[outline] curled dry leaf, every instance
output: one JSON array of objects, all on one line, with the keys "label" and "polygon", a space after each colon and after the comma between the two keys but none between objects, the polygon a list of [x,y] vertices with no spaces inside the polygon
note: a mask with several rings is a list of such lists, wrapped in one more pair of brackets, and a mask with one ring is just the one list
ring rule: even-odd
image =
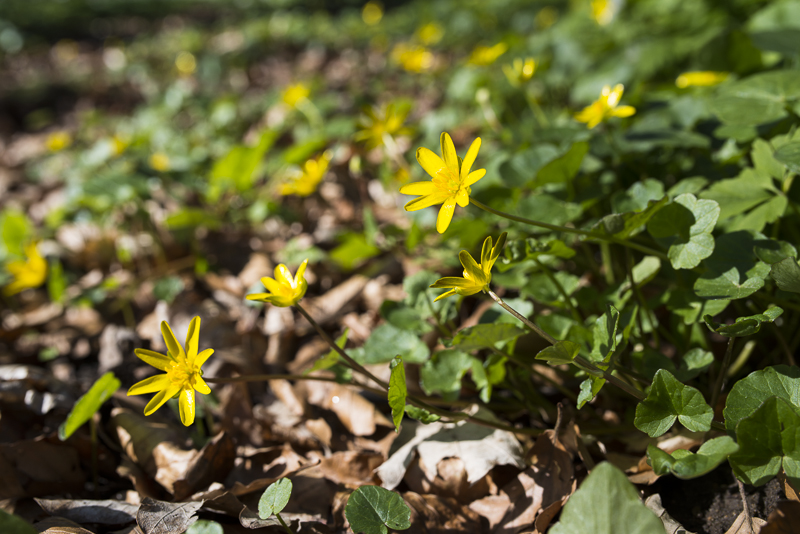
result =
[{"label": "curled dry leaf", "polygon": [[366,484],[375,484],[374,471],[383,461],[382,455],[371,453],[364,453],[356,451],[340,451],[320,460],[319,469],[325,478],[335,483],[353,487],[357,487]]},{"label": "curled dry leaf", "polygon": [[61,517],[49,517],[37,523],[33,526],[42,534],[94,534],[94,533],[82,527],[76,523],[68,519]]},{"label": "curled dry leaf", "polygon": [[147,498],[143,499],[136,517],[137,523],[143,534],[182,534],[199,518],[195,515],[204,502],[186,502],[172,503]]},{"label": "curled dry leaf", "polygon": [[660,494],[653,494],[644,501],[645,505],[659,517],[663,524],[666,534],[694,534],[694,533],[687,531],[680,523],[670,516],[670,515],[663,506]]},{"label": "curled dry leaf", "polygon": [[758,534],[762,531],[762,527],[767,524],[767,521],[756,517],[752,517],[743,510],[737,517],[732,526],[728,530],[725,534]]},{"label": "curled dry leaf", "polygon": [[797,534],[800,530],[800,502],[794,501],[782,501],[778,503],[777,507],[769,516],[766,524],[761,530],[761,534]]},{"label": "curled dry leaf", "polygon": [[39,440],[25,440],[13,443],[0,445],[0,499],[40,496],[68,491],[81,491],[85,478],[84,473],[80,466],[78,452],[68,444],[61,445]]},{"label": "curled dry leaf", "polygon": [[109,525],[123,525],[135,521],[137,512],[139,507],[123,501],[111,500],[83,500],[61,499],[35,499],[39,506],[50,515],[62,517],[81,524],[86,523]]}]

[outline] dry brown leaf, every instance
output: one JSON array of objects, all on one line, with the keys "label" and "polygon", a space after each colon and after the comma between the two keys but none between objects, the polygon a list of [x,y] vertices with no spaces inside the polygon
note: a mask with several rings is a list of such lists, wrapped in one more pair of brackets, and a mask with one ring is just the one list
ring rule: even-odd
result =
[{"label": "dry brown leaf", "polygon": [[25,440],[12,443],[0,444],[0,467],[4,467],[0,472],[0,498],[17,498],[39,496],[70,491],[80,491],[83,487],[85,476],[81,468],[77,451],[69,445],[55,444],[40,440]]},{"label": "dry brown leaf", "polygon": [[61,517],[49,517],[33,525],[41,534],[94,534],[94,533],[82,527],[76,523],[68,519]]},{"label": "dry brown leaf", "polygon": [[333,482],[355,488],[365,484],[375,484],[374,471],[384,460],[380,454],[351,451],[341,451],[320,460],[319,469],[324,477]]},{"label": "dry brown leaf", "polygon": [[785,474],[783,470],[781,470],[778,475],[778,478],[784,491],[786,498],[791,501],[800,502],[800,497],[795,489],[791,484]]},{"label": "dry brown leaf", "polygon": [[443,534],[455,532],[480,532],[482,527],[479,515],[467,507],[460,504],[453,498],[445,498],[434,495],[421,495],[414,492],[407,492],[402,495],[411,509],[411,519],[412,525],[407,532],[411,534],[417,532],[431,534]]},{"label": "dry brown leaf", "polygon": [[91,523],[107,525],[123,525],[135,521],[139,506],[130,504],[123,501],[109,500],[47,499],[35,499],[39,506],[50,515],[62,517],[80,523]]},{"label": "dry brown leaf", "polygon": [[189,463],[181,478],[174,482],[174,495],[176,500],[182,500],[201,488],[206,487],[212,482],[222,480],[226,477],[233,467],[236,454],[235,444],[232,438],[223,431],[208,442],[199,452],[195,451],[195,455]]},{"label": "dry brown leaf", "polygon": [[332,431],[327,422],[322,418],[305,420],[305,426],[324,447],[329,448],[331,443]]},{"label": "dry brown leaf", "polygon": [[768,518],[767,523],[761,530],[761,534],[800,534],[800,503],[795,501],[780,501],[775,509]]},{"label": "dry brown leaf", "polygon": [[[544,533],[549,527],[552,521],[561,510],[563,506],[570,496],[566,496],[559,501],[554,502],[548,506],[543,508],[542,510],[536,518],[534,522],[534,534]],[[573,493],[575,488],[573,487]]]},{"label": "dry brown leaf", "polygon": [[761,531],[763,526],[767,524],[767,521],[756,517],[750,517],[748,522],[747,514],[746,515],[744,509],[736,519],[733,524],[725,534],[759,534]]},{"label": "dry brown leaf", "polygon": [[505,516],[511,504],[509,496],[505,494],[499,495],[492,495],[476,500],[469,504],[469,508],[473,511],[486,518],[489,522],[489,528],[494,529],[502,520]]},{"label": "dry brown leaf", "polygon": [[242,495],[263,489],[282,477],[295,473],[308,466],[304,466],[306,460],[295,452],[289,444],[281,446],[258,449],[247,452],[239,452],[236,458],[234,467],[225,481],[225,486],[229,488],[233,495]]},{"label": "dry brown leaf", "polygon": [[204,502],[186,502],[172,503],[144,498],[137,514],[137,524],[144,534],[183,534],[188,527],[198,520],[196,514]]},{"label": "dry brown leaf", "polygon": [[694,533],[687,531],[679,522],[672,518],[663,506],[660,494],[653,494],[644,501],[645,505],[659,517],[663,524],[666,534],[694,534]]},{"label": "dry brown leaf", "polygon": [[[318,323],[322,325],[328,324],[341,315],[341,310],[353,299],[362,292],[368,281],[366,277],[359,275],[354,275],[346,281],[327,291],[321,296],[304,301],[304,305],[313,319]],[[303,335],[314,328],[303,318],[298,321],[298,334]]]},{"label": "dry brown leaf", "polygon": [[351,433],[357,436],[369,436],[375,433],[376,425],[393,427],[393,425],[374,405],[358,394],[354,388],[335,383],[323,382],[318,382],[311,385],[303,383],[299,387],[304,388],[307,393],[307,398],[309,403],[334,412],[340,420]]},{"label": "dry brown leaf", "polygon": [[419,465],[419,461],[416,457],[409,465],[404,479],[412,491],[422,494],[430,493],[441,496],[454,498],[463,504],[470,503],[489,494],[490,487],[488,474],[471,485],[467,479],[467,471],[462,458],[446,458],[437,463],[437,475],[433,480],[429,480]]}]

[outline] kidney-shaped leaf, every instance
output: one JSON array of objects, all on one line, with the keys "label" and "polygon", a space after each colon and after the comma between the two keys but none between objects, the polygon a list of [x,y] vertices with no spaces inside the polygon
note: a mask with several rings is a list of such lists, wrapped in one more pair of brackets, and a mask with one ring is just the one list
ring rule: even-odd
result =
[{"label": "kidney-shaped leaf", "polygon": [[399,494],[377,486],[361,486],[351,494],[345,507],[345,515],[354,533],[375,534],[388,534],[388,528],[395,530],[404,530],[410,528],[410,509]]},{"label": "kidney-shaped leaf", "polygon": [[708,257],[713,253],[715,244],[711,234],[719,216],[720,210],[719,204],[715,201],[705,199],[699,200],[692,194],[686,193],[677,197],[653,216],[647,225],[648,232],[660,243],[665,247],[669,247],[668,256],[674,269],[691,269],[699,265],[702,260]]},{"label": "kidney-shaped leaf", "polygon": [[561,520],[547,531],[552,534],[618,534],[623,532],[627,534],[663,534],[664,528],[660,519],[641,502],[636,489],[628,480],[624,473],[609,463],[603,462],[596,467],[566,503],[561,514]]},{"label": "kidney-shaped leaf", "polygon": [[774,154],[774,158],[785,165],[789,170],[795,173],[800,173],[800,142],[791,142],[779,148]]},{"label": "kidney-shaped leaf", "polygon": [[702,395],[697,389],[683,384],[667,371],[663,369],[657,372],[655,376],[647,398],[637,406],[634,423],[637,428],[652,437],[660,436],[669,430],[677,419],[688,429],[692,431],[708,431],[713,417],[713,410],[704,400]]},{"label": "kidney-shaped leaf", "polygon": [[647,452],[648,460],[657,475],[665,475],[671,473],[682,479],[692,479],[706,474],[714,469],[732,454],[736,453],[740,448],[730,436],[722,436],[705,442],[695,453],[682,449],[677,450],[670,454],[652,445],[648,445]]},{"label": "kidney-shaped leaf", "polygon": [[770,273],[778,286],[782,290],[791,292],[800,293],[800,267],[794,257],[788,257],[771,265]]},{"label": "kidney-shaped leaf", "polygon": [[756,371],[736,382],[727,398],[724,410],[725,427],[732,432],[740,421],[755,412],[764,401],[771,397],[776,396],[786,400],[795,407],[800,407],[800,368],[780,365]]},{"label": "kidney-shaped leaf", "polygon": [[64,423],[59,426],[58,434],[61,441],[66,440],[81,426],[93,416],[104,402],[110,398],[120,387],[121,383],[112,372],[108,372],[99,378],[91,387],[76,403]]},{"label": "kidney-shaped leaf", "polygon": [[281,478],[269,486],[264,492],[259,500],[258,509],[258,514],[261,519],[266,519],[274,514],[280,513],[285,507],[290,500],[293,485],[290,479],[286,478]]}]

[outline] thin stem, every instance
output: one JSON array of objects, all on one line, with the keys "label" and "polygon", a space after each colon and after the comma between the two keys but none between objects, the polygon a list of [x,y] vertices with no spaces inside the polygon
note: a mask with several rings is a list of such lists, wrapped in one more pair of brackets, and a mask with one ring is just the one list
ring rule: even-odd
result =
[{"label": "thin stem", "polygon": [[634,242],[595,232],[589,231],[546,223],[509,214],[490,207],[482,203],[471,197],[470,202],[480,209],[501,217],[514,221],[530,225],[555,231],[590,237],[603,241],[617,244],[638,250],[646,254],[656,256],[666,261],[670,260],[665,253]]},{"label": "thin stem", "polygon": [[354,360],[341,348],[335,343],[321,327],[299,303],[295,303],[295,307],[317,331],[323,339],[332,349],[336,351],[341,358],[354,370],[369,378],[381,386],[384,390],[388,391],[388,384],[375,376],[360,364]]},{"label": "thin stem", "polygon": [[743,510],[744,516],[743,531],[748,531],[754,532],[752,517],[747,500],[744,485],[739,479],[735,477],[737,482],[738,487],[741,500],[742,500]]},{"label": "thin stem", "polygon": [[491,298],[512,315],[541,337],[547,341],[552,345],[554,345],[559,342],[543,330],[534,323],[522,315],[507,304],[497,295],[491,290],[487,288],[486,291]]},{"label": "thin stem", "polygon": [[553,274],[550,269],[536,258],[532,258],[534,262],[537,266],[554,285],[564,299],[574,319],[579,322],[583,322],[583,319],[579,312],[572,301],[571,297],[568,295],[563,286]]},{"label": "thin stem", "polygon": [[606,283],[610,286],[615,285],[615,278],[609,243],[603,241],[600,245],[601,256],[602,260],[604,276]]},{"label": "thin stem", "polygon": [[730,365],[732,357],[733,347],[735,337],[730,337],[728,341],[726,352],[714,385],[714,389],[712,390],[711,403],[712,410],[715,409],[717,401],[723,389],[727,370]]},{"label": "thin stem", "polygon": [[275,516],[279,521],[284,530],[289,534],[294,534],[292,531],[284,521],[278,512],[275,512]]}]

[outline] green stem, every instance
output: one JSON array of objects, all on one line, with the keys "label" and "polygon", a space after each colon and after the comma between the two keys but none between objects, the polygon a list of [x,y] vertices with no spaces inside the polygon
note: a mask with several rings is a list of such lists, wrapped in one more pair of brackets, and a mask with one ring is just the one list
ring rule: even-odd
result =
[{"label": "green stem", "polygon": [[275,515],[279,521],[284,530],[289,534],[294,534],[282,518],[279,513],[275,512]]},{"label": "green stem", "polygon": [[522,315],[503,301],[500,297],[487,287],[485,290],[489,296],[503,308],[533,331],[552,345],[558,344],[558,341],[543,330],[534,323]]},{"label": "green stem", "polygon": [[646,254],[656,256],[666,261],[670,260],[665,253],[637,243],[596,232],[588,231],[546,223],[509,214],[490,207],[480,202],[473,198],[469,198],[470,202],[480,209],[509,220],[554,231],[589,237],[603,241],[617,244],[637,250]]},{"label": "green stem", "polygon": [[714,389],[712,390],[711,403],[712,410],[714,410],[718,399],[723,389],[727,370],[730,365],[732,357],[733,347],[735,337],[730,337],[727,346],[725,355],[714,385]]},{"label": "green stem", "polygon": [[611,286],[615,285],[615,278],[609,243],[607,242],[601,242],[600,247],[601,255],[605,280],[608,285]]},{"label": "green stem", "polygon": [[572,301],[572,300],[565,290],[563,286],[553,274],[550,269],[537,259],[536,258],[532,258],[534,262],[537,266],[554,285],[564,299],[574,319],[579,322],[583,322],[583,319],[579,312]]}]

